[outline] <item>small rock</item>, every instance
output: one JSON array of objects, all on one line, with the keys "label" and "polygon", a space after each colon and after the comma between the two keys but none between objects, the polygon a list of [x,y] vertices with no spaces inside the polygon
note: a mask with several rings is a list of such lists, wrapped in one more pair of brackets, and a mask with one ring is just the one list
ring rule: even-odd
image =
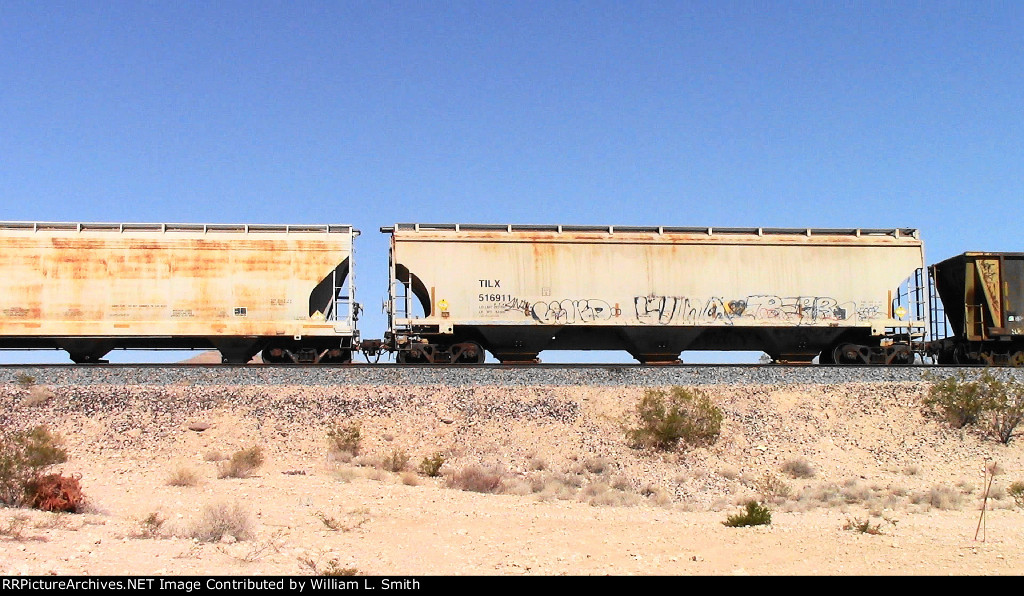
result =
[{"label": "small rock", "polygon": [[187,429],[197,432],[201,432],[207,430],[212,426],[208,423],[204,422],[197,422],[189,425]]}]

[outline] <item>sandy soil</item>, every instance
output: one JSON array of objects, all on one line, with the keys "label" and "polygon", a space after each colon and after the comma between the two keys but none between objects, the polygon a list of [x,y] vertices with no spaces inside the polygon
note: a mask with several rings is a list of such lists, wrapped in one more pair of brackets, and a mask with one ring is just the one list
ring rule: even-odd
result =
[{"label": "sandy soil", "polygon": [[[722,435],[714,446],[666,454],[636,451],[628,446],[621,428],[643,390],[626,388],[393,388],[404,397],[398,403],[381,399],[387,388],[351,387],[334,389],[350,400],[377,400],[353,415],[332,417],[302,405],[318,398],[307,388],[276,388],[270,397],[205,402],[169,394],[167,399],[193,403],[170,417],[153,414],[153,398],[132,398],[130,407],[91,413],[60,410],[61,390],[45,404],[27,405],[20,389],[7,392],[17,425],[48,422],[63,438],[71,458],[59,471],[79,475],[89,502],[85,514],[59,514],[0,508],[0,575],[295,575],[347,570],[363,575],[584,575],[671,574],[743,575],[1018,574],[1024,571],[1024,515],[1004,489],[1024,476],[1024,437],[1003,446],[969,431],[955,431],[920,409],[923,384],[786,387],[720,387],[710,392],[725,413]],[[502,495],[449,488],[444,475],[431,479],[413,471],[421,460],[436,452],[444,452],[446,476],[477,463],[503,475]],[[221,516],[247,520],[252,532],[207,543],[191,537],[209,506],[225,506]],[[261,445],[267,461],[249,478],[219,478],[215,452],[225,455],[253,445]],[[351,459],[331,453],[325,434],[335,422],[361,424],[361,455]],[[770,526],[728,528],[722,523],[750,497],[765,500],[773,512]],[[406,473],[382,470],[382,459],[397,452],[411,456]],[[984,518],[980,512],[988,464],[999,466]],[[172,486],[168,478],[185,469],[199,477],[193,486]],[[810,466],[807,478],[784,472],[794,460]],[[867,523],[877,534],[849,529],[850,523]]]}]

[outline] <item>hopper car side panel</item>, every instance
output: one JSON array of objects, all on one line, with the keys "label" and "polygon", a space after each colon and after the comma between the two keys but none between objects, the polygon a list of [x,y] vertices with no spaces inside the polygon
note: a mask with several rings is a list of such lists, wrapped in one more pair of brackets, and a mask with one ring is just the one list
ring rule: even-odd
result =
[{"label": "hopper car side panel", "polygon": [[259,349],[271,348],[284,360],[298,350],[315,351],[317,359],[330,349],[332,359],[347,359],[357,335],[351,304],[352,230],[349,226],[212,226],[176,224],[28,224],[17,222],[0,225],[0,268],[8,278],[8,289],[0,298],[0,348],[60,348],[69,351],[75,361],[95,361],[114,348],[217,348],[228,361],[248,361]]},{"label": "hopper car side panel", "polygon": [[408,341],[407,360],[432,360],[432,352],[442,352],[482,345],[503,361],[532,360],[543,349],[625,349],[642,362],[675,361],[683,350],[764,350],[778,360],[807,361],[827,350],[829,359],[843,342],[878,342],[888,329],[904,327],[906,335],[922,332],[924,324],[892,313],[893,291],[923,265],[923,248],[914,230],[734,230],[575,228],[564,226],[506,226],[401,224],[382,230],[392,234],[392,270],[396,283],[391,302],[390,336],[402,356],[401,342]]}]

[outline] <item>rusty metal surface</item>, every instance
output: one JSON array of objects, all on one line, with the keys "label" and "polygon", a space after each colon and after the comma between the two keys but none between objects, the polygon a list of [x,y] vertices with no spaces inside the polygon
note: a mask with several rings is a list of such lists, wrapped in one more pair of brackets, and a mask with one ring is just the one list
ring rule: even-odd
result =
[{"label": "rusty metal surface", "polygon": [[668,326],[773,326],[866,327],[878,332],[887,326],[906,325],[910,319],[890,313],[893,291],[923,264],[923,245],[916,230],[906,228],[878,230],[643,228],[544,226],[487,226],[400,224],[382,231],[391,232],[395,264],[410,271],[421,282],[424,318],[396,318],[397,326],[428,322],[447,325]]},{"label": "rusty metal surface", "polygon": [[1017,338],[1024,337],[1024,253],[967,252],[947,259],[932,266],[933,275],[948,318],[956,335],[970,341],[987,341],[1006,336]]},{"label": "rusty metal surface", "polygon": [[44,224],[0,222],[0,270],[5,278],[0,296],[0,336],[165,336],[220,335],[239,336],[352,335],[352,320],[324,321],[321,313],[309,313],[311,291],[352,254],[353,230],[348,226],[264,226],[176,224]]}]

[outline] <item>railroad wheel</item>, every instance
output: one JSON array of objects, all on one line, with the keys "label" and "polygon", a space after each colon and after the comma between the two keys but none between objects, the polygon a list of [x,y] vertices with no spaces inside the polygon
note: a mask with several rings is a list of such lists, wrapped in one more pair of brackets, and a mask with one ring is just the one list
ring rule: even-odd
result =
[{"label": "railroad wheel", "polygon": [[838,345],[832,353],[835,364],[860,364],[864,363],[860,350],[860,346],[854,344],[847,343]]},{"label": "railroad wheel", "polygon": [[396,356],[396,362],[400,364],[424,364],[434,362],[431,356],[432,352],[427,344],[415,344],[406,349],[399,350]]},{"label": "railroad wheel", "polygon": [[486,355],[485,350],[477,342],[462,342],[451,347],[452,362],[466,364],[480,364],[484,362]]},{"label": "railroad wheel", "polygon": [[352,353],[350,350],[338,347],[326,350],[320,358],[319,362],[322,364],[346,364],[351,363],[352,357]]},{"label": "railroad wheel", "polygon": [[892,355],[891,362],[892,365],[909,365],[913,364],[914,358],[914,353],[910,351],[898,351]]},{"label": "railroad wheel", "polygon": [[1024,351],[1015,351],[1010,357],[1009,362],[1011,366],[1020,367],[1024,366]]}]

